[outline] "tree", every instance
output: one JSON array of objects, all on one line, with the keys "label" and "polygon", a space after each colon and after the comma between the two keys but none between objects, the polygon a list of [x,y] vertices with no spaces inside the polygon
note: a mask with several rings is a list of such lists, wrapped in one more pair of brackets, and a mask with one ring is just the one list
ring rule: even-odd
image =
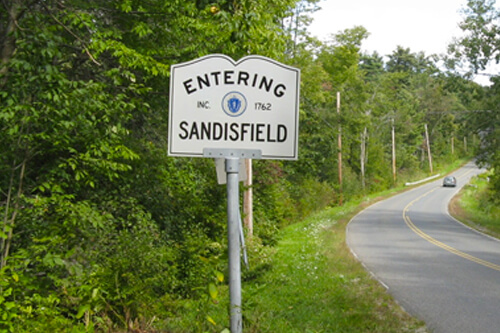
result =
[{"label": "tree", "polygon": [[297,54],[297,48],[301,45],[305,45],[310,38],[308,34],[307,28],[313,20],[310,15],[320,9],[318,5],[319,0],[299,0],[292,9],[292,14],[283,21],[284,29],[289,35],[289,44],[287,48],[287,54],[289,54],[290,58],[294,58]]},{"label": "tree", "polygon": [[[467,33],[464,37],[458,39],[449,47],[450,53],[455,57],[456,62],[465,61],[471,64],[473,72],[484,70],[489,63],[494,62],[498,64],[500,61],[500,12],[495,6],[495,1],[489,0],[468,0],[468,6],[464,11],[465,17],[464,21],[460,24],[460,28]],[[472,129],[474,132],[479,134],[481,138],[481,143],[479,153],[479,162],[490,166],[494,172],[492,178],[492,187],[495,193],[500,193],[500,144],[498,140],[498,129],[500,125],[498,105],[499,100],[495,93],[497,89],[498,81],[496,77],[492,79],[493,84],[488,95],[488,111],[474,113],[470,115],[471,121],[468,125],[475,124],[476,128]]]},{"label": "tree", "polygon": [[[169,65],[212,53],[225,53],[235,58],[251,53],[282,57],[286,42],[281,23],[296,2],[270,0],[238,2],[214,1],[107,1],[9,0],[2,2],[0,13],[0,137],[2,144],[0,159],[0,204],[2,209],[0,282],[2,291],[12,290],[1,307],[0,330],[21,331],[67,331],[69,326],[82,331],[96,325],[127,326],[132,319],[146,316],[154,301],[168,295],[196,296],[202,292],[207,280],[217,267],[224,230],[223,190],[215,185],[211,161],[166,158],[166,141]],[[12,320],[16,316],[33,316],[35,320]],[[30,313],[20,313],[27,306],[33,309]],[[200,261],[200,255],[210,259]]]},{"label": "tree", "polygon": [[423,52],[420,52],[416,54],[412,53],[409,48],[404,48],[398,45],[397,48],[392,54],[388,56],[389,60],[386,65],[389,72],[421,73],[425,71],[431,71],[435,72],[437,71],[435,67],[432,62],[427,58]]},{"label": "tree", "polygon": [[500,32],[499,21],[500,17],[498,11],[495,7],[495,0],[468,0],[467,7],[463,12],[465,19],[459,25],[462,30],[467,33],[464,37],[458,38],[454,43],[449,46],[449,52],[454,55],[457,60],[467,60],[472,66],[474,72],[485,69],[488,63],[492,61],[500,63],[500,45],[499,36]]},{"label": "tree", "polygon": [[381,75],[384,71],[384,62],[383,57],[379,55],[375,50],[372,55],[365,54],[361,55],[360,62],[360,69],[364,71],[365,75],[368,80],[375,79]]}]

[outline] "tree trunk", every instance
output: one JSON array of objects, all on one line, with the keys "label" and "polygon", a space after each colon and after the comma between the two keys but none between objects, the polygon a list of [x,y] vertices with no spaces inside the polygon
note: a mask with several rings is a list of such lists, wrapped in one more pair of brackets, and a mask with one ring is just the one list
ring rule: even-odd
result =
[{"label": "tree trunk", "polygon": [[[14,166],[13,167],[7,196],[6,205],[3,221],[3,230],[0,253],[1,258],[0,261],[0,269],[6,266],[7,260],[9,254],[13,236],[13,232],[17,215],[20,207],[19,206],[20,199],[23,192],[23,183],[25,171],[27,161],[28,160],[24,159],[20,166]],[[21,169],[19,175],[19,182],[17,190],[17,194],[15,198],[12,198],[12,192],[14,189],[14,182],[16,171],[20,167]],[[10,211],[11,203],[13,203],[12,212],[11,214]]]},{"label": "tree trunk", "polygon": [[25,11],[22,0],[14,0],[9,2],[7,1],[2,2],[2,6],[6,11],[6,22],[5,26],[0,25],[0,77],[3,77],[0,81],[0,88],[4,86],[7,82],[8,64],[14,53],[16,48],[16,44],[15,33],[19,26],[17,21],[21,18]]}]

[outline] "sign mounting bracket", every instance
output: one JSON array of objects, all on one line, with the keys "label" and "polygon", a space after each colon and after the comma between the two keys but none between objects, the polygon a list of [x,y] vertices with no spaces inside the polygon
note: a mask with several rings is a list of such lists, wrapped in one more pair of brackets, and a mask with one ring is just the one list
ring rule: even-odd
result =
[{"label": "sign mounting bracket", "polygon": [[261,150],[255,149],[230,149],[208,148],[203,148],[203,157],[210,158],[238,158],[257,159],[262,159],[262,154]]}]

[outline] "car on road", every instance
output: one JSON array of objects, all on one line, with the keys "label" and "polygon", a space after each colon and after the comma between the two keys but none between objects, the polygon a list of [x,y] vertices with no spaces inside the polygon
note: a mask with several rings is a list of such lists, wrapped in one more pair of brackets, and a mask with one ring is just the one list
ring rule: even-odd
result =
[{"label": "car on road", "polygon": [[453,176],[446,176],[443,180],[443,187],[455,187],[457,185],[457,181],[455,177]]}]

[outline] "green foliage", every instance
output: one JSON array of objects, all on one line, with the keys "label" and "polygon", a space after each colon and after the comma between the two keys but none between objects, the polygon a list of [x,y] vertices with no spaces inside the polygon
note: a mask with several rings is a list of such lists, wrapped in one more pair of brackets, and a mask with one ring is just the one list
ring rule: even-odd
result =
[{"label": "green foliage", "polygon": [[465,223],[471,226],[495,237],[499,237],[500,233],[500,209],[498,203],[498,197],[494,197],[491,180],[492,172],[487,172],[474,177],[471,181],[460,193],[458,197],[454,202],[452,206],[453,215]]},{"label": "green foliage", "polygon": [[494,59],[497,63],[500,58],[498,51],[498,11],[495,7],[495,1],[489,0],[468,0],[467,7],[462,10],[465,15],[465,19],[459,26],[465,32],[470,32],[457,40],[454,44],[450,45],[450,51],[454,56],[456,61],[467,60],[472,66],[474,71],[485,68],[488,63]]},{"label": "green foliage", "polygon": [[13,292],[13,288],[12,286],[19,282],[19,276],[16,272],[12,272],[5,266],[0,272],[0,292],[1,290],[0,299],[0,330],[3,332],[14,332],[14,321],[18,318],[18,314],[20,309],[19,305],[11,298]]},{"label": "green foliage", "polygon": [[300,187],[294,187],[294,189],[290,191],[292,193],[292,197],[296,203],[298,211],[299,217],[303,218],[318,210],[321,207],[325,207],[337,201],[335,190],[331,185],[326,182],[318,182],[317,179],[307,178],[301,180]]},{"label": "green foliage", "polygon": [[[458,39],[448,48],[453,57],[450,62],[452,68],[463,67],[463,62],[470,64],[471,72],[476,73],[480,70],[484,70],[488,64],[499,62],[500,55],[498,46],[500,42],[499,29],[500,24],[499,17],[500,12],[495,5],[495,1],[487,0],[469,0],[463,12],[465,16],[460,28],[464,31],[464,37]],[[477,110],[484,110],[467,116],[468,130],[479,135],[482,142],[478,150],[479,160],[482,165],[488,166],[493,170],[492,183],[493,197],[499,198],[500,188],[500,177],[498,173],[500,169],[499,136],[498,129],[499,125],[498,96],[497,92],[499,81],[496,75],[490,79],[492,85],[487,94],[485,107]]]},{"label": "green foliage", "polygon": [[[107,327],[114,321],[121,322],[125,327],[132,318],[139,318],[147,314],[151,303],[156,299],[157,295],[172,292],[175,286],[176,266],[171,264],[175,261],[175,253],[161,238],[159,232],[146,213],[130,202],[102,202],[101,207],[102,211],[88,202],[73,203],[65,197],[53,196],[47,199],[38,199],[32,203],[33,207],[23,216],[18,226],[19,231],[31,235],[22,251],[10,259],[13,266],[23,274],[24,278],[16,287],[17,304],[21,307],[31,307],[30,316],[46,318],[39,323],[51,322],[51,329],[57,332],[72,324],[67,317],[84,322],[87,330],[91,327]],[[20,321],[16,331],[30,331],[29,326],[25,326],[24,321]],[[121,207],[134,206],[136,211],[125,212]],[[41,225],[34,225],[33,221],[38,221]],[[35,234],[29,230],[38,230]]]},{"label": "green foliage", "polygon": [[[473,132],[493,143],[485,147],[483,162],[498,166],[494,127],[480,127],[485,115],[449,112],[482,108],[484,96],[492,110],[497,103],[496,84],[489,91],[462,78],[437,72],[433,59],[398,48],[386,64],[379,55],[360,55],[361,44],[369,34],[364,27],[343,30],[324,44],[307,35],[310,14],[319,8],[316,0],[205,1],[73,0],[37,0],[29,2],[6,1],[0,15],[0,139],[3,148],[0,157],[0,331],[10,332],[117,332],[127,330],[153,330],[171,321],[198,331],[222,331],[227,325],[217,309],[225,307],[226,272],[226,188],[216,184],[214,162],[207,159],[173,158],[167,156],[167,141],[170,66],[211,53],[224,53],[236,59],[251,53],[268,56],[302,69],[299,161],[254,161],[254,234],[248,243],[251,268],[243,274],[246,281],[257,281],[275,264],[271,259],[281,229],[331,205],[394,186],[391,169],[391,122],[396,130],[397,173],[412,176],[426,167],[423,125],[428,123],[435,163],[468,155],[463,137],[474,147]],[[339,184],[337,135],[342,134],[343,184]],[[195,323],[179,316],[187,303],[193,304]],[[458,139],[454,155],[450,151],[450,137]],[[341,113],[336,110],[336,93],[341,92]],[[492,174],[493,188],[498,188],[499,178]],[[361,157],[362,143],[367,152]]]},{"label": "green foliage", "polygon": [[[1,236],[3,325],[10,331],[107,331],[130,327],[166,311],[155,306],[156,300],[200,296],[214,270],[224,271],[225,225],[225,189],[215,184],[213,161],[167,158],[165,136],[169,65],[210,53],[225,53],[236,58],[251,52],[280,58],[287,43],[280,21],[288,15],[294,1],[222,2],[125,1],[115,2],[95,1],[35,1],[29,4],[5,3],[7,11],[1,13],[2,61],[0,71],[0,137],[5,148],[0,157],[2,218]],[[285,202],[281,212],[273,213],[272,203],[280,201],[279,187],[266,183],[264,190],[271,200],[255,210],[269,225],[260,233],[271,242],[277,229],[288,213]]]}]

